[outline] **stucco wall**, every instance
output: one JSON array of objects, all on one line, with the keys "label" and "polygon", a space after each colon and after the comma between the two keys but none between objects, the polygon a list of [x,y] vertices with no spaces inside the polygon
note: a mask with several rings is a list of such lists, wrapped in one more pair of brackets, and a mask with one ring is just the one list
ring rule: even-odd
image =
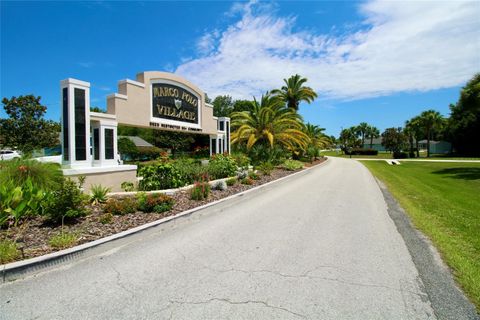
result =
[{"label": "stucco wall", "polygon": [[[123,191],[121,188],[121,183],[127,181],[131,182],[135,184],[137,183],[136,173],[136,169],[132,170],[112,172],[100,173],[80,174],[86,177],[84,186],[84,192],[89,193],[92,185],[99,185],[111,188],[111,192],[116,192]],[[70,178],[77,179],[79,175],[65,175]]]}]

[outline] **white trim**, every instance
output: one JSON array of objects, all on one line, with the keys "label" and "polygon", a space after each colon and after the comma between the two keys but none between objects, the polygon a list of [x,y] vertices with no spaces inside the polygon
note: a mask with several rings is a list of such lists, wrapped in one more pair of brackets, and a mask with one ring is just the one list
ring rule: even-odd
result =
[{"label": "white trim", "polygon": [[79,86],[84,87],[90,88],[90,84],[91,83],[87,82],[72,78],[66,78],[68,79],[61,80],[61,87],[66,87],[70,84]]},{"label": "white trim", "polygon": [[214,106],[213,105],[209,103],[205,103],[205,106],[208,107],[213,108]]},{"label": "white trim", "polygon": [[145,88],[145,84],[140,82],[129,79],[123,79],[125,80],[120,80],[118,83],[119,85],[124,84],[124,83],[129,84],[143,88]]},{"label": "white trim", "polygon": [[114,93],[109,95],[108,94],[107,99],[114,98],[116,98],[126,100],[128,99],[128,96],[126,95],[121,94],[117,93]]},{"label": "white trim", "polygon": [[94,120],[100,120],[98,119],[92,119],[93,118],[102,118],[112,120],[116,120],[116,115],[108,114],[104,113],[94,112],[90,111],[90,115],[91,119]]},{"label": "white trim", "polygon": [[137,166],[135,165],[114,165],[116,166],[94,167],[75,168],[69,169],[62,169],[64,176],[80,175],[84,174],[101,173],[116,172],[137,170]]}]

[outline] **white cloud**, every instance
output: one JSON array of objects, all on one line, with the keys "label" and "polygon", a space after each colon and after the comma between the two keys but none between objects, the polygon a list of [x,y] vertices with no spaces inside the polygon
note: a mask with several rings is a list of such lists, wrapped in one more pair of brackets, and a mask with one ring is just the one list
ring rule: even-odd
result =
[{"label": "white cloud", "polygon": [[316,34],[305,31],[291,31],[299,25],[294,17],[277,17],[270,5],[266,11],[264,4],[253,2],[241,5],[235,4],[230,12],[240,13],[240,19],[225,29],[206,33],[197,43],[201,56],[185,61],[175,71],[202,87],[211,96],[223,94],[247,98],[282,85],[282,79],[296,73],[309,78],[308,84],[319,92],[321,96],[330,98],[355,99],[416,90],[424,91],[461,85],[480,69],[480,2],[443,1],[439,2],[423,1],[372,1],[361,5],[360,10],[364,17],[362,29],[342,35]]}]

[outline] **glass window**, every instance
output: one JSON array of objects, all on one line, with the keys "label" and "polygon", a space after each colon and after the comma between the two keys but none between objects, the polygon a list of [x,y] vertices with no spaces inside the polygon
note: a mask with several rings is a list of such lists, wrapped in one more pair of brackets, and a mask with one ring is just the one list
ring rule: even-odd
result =
[{"label": "glass window", "polygon": [[76,88],[74,89],[75,111],[75,148],[76,160],[86,160],[87,151],[86,148],[86,128],[85,105],[85,90]]},{"label": "glass window", "polygon": [[94,160],[99,160],[100,158],[100,151],[99,146],[100,148],[99,141],[99,130],[100,129],[96,128],[94,129],[93,130],[93,140],[94,156]]},{"label": "glass window", "polygon": [[114,159],[114,140],[113,142],[114,134],[114,130],[112,129],[105,129],[105,159]]},{"label": "glass window", "polygon": [[66,162],[67,161],[69,160],[69,127],[68,106],[68,88],[63,88],[62,93],[63,103],[62,107],[63,111],[63,158]]}]

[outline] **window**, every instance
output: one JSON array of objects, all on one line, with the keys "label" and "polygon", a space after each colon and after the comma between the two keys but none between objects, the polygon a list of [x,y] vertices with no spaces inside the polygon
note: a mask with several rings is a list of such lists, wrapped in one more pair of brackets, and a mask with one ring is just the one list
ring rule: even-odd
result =
[{"label": "window", "polygon": [[87,151],[86,148],[86,134],[85,99],[85,90],[76,88],[74,89],[75,111],[75,155],[76,153],[75,159],[79,161],[86,160]]},{"label": "window", "polygon": [[100,129],[97,128],[93,129],[93,145],[94,151],[93,149],[94,156],[94,160],[98,160],[100,159],[99,150],[100,152],[99,146],[100,148],[99,139],[99,130]]},{"label": "window", "polygon": [[63,111],[63,159],[66,161],[70,160],[69,159],[69,151],[68,153],[69,147],[69,127],[68,106],[68,88],[63,88],[62,99],[63,97],[63,103],[62,107]]},{"label": "window", "polygon": [[114,130],[112,129],[105,129],[105,159],[114,159]]}]

